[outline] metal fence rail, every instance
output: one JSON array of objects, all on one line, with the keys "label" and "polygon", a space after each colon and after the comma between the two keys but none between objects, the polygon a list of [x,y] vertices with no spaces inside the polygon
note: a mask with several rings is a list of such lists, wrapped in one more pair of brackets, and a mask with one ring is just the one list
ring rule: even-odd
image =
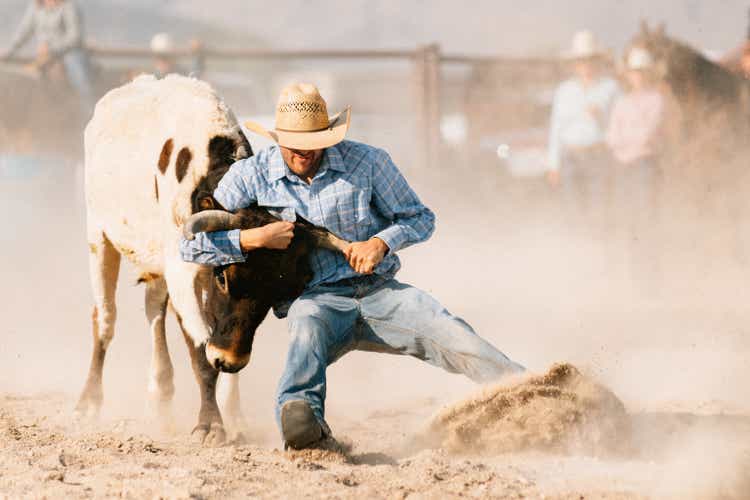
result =
[{"label": "metal fence rail", "polygon": [[[412,63],[413,67],[411,84],[414,91],[417,120],[415,134],[419,141],[420,165],[432,165],[440,153],[440,126],[441,74],[443,65],[469,65],[475,67],[486,65],[504,65],[510,69],[558,65],[556,61],[549,59],[494,57],[480,57],[465,55],[443,54],[436,43],[403,50],[351,50],[347,49],[327,50],[295,50],[252,48],[219,48],[200,46],[180,48],[156,54],[149,48],[88,45],[87,50],[94,59],[127,59],[149,61],[157,56],[176,59],[191,58],[206,63],[211,61],[296,60],[318,60],[322,59],[337,60],[404,60]],[[33,63],[30,58],[13,58],[6,62],[22,65]]]}]

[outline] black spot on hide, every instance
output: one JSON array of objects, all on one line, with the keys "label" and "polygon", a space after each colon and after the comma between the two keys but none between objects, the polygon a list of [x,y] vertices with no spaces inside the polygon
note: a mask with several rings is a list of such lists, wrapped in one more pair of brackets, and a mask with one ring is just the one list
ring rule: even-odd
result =
[{"label": "black spot on hide", "polygon": [[163,174],[165,173],[170,161],[173,148],[173,140],[170,138],[165,142],[163,146],[159,157],[158,164],[159,171]]},{"label": "black spot on hide", "polygon": [[176,165],[176,177],[178,182],[181,182],[187,173],[192,156],[191,152],[188,147],[183,147],[179,152],[177,156]]}]

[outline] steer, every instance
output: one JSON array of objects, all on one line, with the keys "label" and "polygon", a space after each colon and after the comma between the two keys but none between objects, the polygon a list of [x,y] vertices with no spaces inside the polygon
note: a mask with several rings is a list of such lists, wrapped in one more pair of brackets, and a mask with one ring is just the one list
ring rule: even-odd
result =
[{"label": "steer", "polygon": [[[102,376],[105,354],[114,335],[116,312],[114,300],[122,255],[136,267],[145,286],[145,310],[153,340],[153,350],[148,389],[160,415],[167,410],[174,392],[173,369],[166,343],[165,320],[168,302],[172,305],[186,341],[201,394],[201,407],[195,432],[204,443],[223,442],[225,433],[215,394],[218,369],[236,371],[247,363],[254,330],[268,311],[261,313],[249,306],[254,299],[242,291],[244,277],[265,276],[261,270],[250,269],[250,264],[222,269],[223,282],[214,278],[210,268],[181,261],[179,249],[182,227],[197,207],[214,208],[210,197],[200,194],[234,162],[253,153],[233,114],[208,84],[192,78],[170,75],[161,80],[146,75],[108,93],[97,104],[94,114],[85,131],[85,183],[90,273],[94,301],[93,318],[93,351],[88,377],[75,412],[85,416],[98,414],[102,400]],[[274,258],[293,263],[307,274],[303,254],[311,249],[310,239],[300,233],[299,240],[289,252],[277,252]],[[211,230],[217,218],[209,213],[191,221],[189,227]],[[232,377],[233,410],[238,410],[236,377]],[[330,243],[333,239],[321,237],[312,240],[340,248],[345,242]],[[236,222],[239,215],[221,214]],[[259,251],[248,262],[254,262],[263,252]]]}]

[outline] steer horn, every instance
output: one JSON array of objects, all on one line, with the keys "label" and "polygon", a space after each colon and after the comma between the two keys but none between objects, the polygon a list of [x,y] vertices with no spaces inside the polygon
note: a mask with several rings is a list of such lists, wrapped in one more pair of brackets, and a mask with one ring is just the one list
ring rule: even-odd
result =
[{"label": "steer horn", "polygon": [[206,210],[194,214],[187,219],[182,228],[183,236],[188,240],[193,240],[196,233],[236,229],[240,229],[242,226],[243,218],[239,215],[219,210]]}]

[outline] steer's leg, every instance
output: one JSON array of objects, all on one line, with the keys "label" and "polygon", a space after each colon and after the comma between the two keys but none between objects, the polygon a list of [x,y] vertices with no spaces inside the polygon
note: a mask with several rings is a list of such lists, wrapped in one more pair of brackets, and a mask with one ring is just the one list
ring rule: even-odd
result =
[{"label": "steer's leg", "polygon": [[223,405],[225,419],[233,435],[232,440],[239,442],[245,441],[249,428],[241,408],[239,384],[239,373],[225,373],[220,375],[221,381],[220,386],[221,390],[224,394]]},{"label": "steer's leg", "polygon": [[168,426],[170,417],[169,412],[170,404],[174,394],[173,367],[170,357],[166,340],[165,320],[168,300],[166,283],[163,278],[159,277],[146,281],[145,310],[152,337],[152,354],[148,386],[149,397],[157,417],[164,426]]},{"label": "steer's leg", "polygon": [[207,341],[209,337],[209,332],[202,311],[200,277],[200,266],[182,261],[178,255],[165,259],[165,277],[171,302],[181,319],[182,327],[187,331],[195,346],[199,346]]},{"label": "steer's leg", "polygon": [[193,369],[200,389],[201,403],[197,424],[192,433],[206,445],[215,445],[222,444],[227,439],[216,398],[216,387],[219,372],[208,363],[205,353],[205,345],[195,346],[195,342],[186,331],[178,314],[178,319],[190,356]]},{"label": "steer's leg", "polygon": [[75,411],[78,416],[89,417],[96,416],[100,409],[103,396],[102,385],[102,375],[104,359],[108,346],[114,335],[114,328],[116,317],[115,296],[121,256],[103,232],[99,232],[89,236],[89,269],[94,301],[94,307],[92,316],[93,328],[93,352],[88,377]]}]

